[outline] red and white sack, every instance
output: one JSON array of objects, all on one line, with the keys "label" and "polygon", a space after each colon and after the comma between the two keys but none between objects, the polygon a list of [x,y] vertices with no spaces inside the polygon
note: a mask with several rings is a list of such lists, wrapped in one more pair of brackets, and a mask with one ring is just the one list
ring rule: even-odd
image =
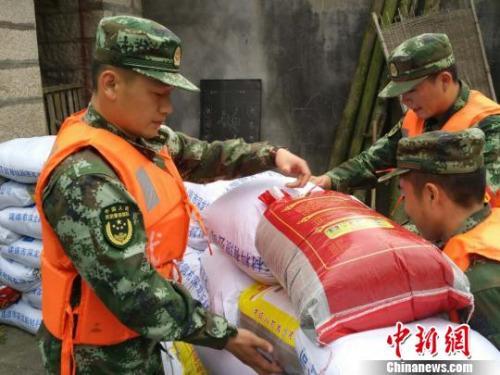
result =
[{"label": "red and white sack", "polygon": [[264,261],[287,291],[298,313],[303,331],[321,344],[326,344],[346,334],[391,325],[398,321],[408,322],[435,315],[440,312],[469,307],[473,302],[467,278],[438,248],[367,207],[356,199],[341,193],[329,191],[314,193],[307,197],[296,199],[289,197],[277,200],[268,192],[261,197],[269,205],[257,229],[256,245]]},{"label": "red and white sack", "polygon": [[269,285],[277,283],[271,272],[262,259],[255,246],[255,234],[258,223],[267,207],[259,199],[260,195],[268,189],[279,187],[284,189],[293,195],[300,195],[313,187],[312,183],[301,189],[291,189],[285,188],[285,184],[294,180],[274,172],[267,172],[262,174],[239,180],[239,185],[219,198],[203,211],[202,215],[211,240],[219,246],[234,259],[238,267],[258,282]]}]

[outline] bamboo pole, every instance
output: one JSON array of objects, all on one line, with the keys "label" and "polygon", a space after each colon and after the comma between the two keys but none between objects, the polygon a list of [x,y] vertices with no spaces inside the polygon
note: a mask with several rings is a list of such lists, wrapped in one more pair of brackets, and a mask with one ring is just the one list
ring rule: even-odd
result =
[{"label": "bamboo pole", "polygon": [[[378,86],[381,72],[385,63],[384,56],[380,41],[377,38],[372,54],[369,65],[369,70],[368,72],[360,106],[354,127],[351,144],[349,150],[349,157],[351,158],[357,155],[361,152],[365,138],[363,138],[370,120],[372,109],[378,94]],[[384,8],[382,14],[382,19],[391,22],[396,13],[398,5],[398,1],[385,1]]]},{"label": "bamboo pole", "polygon": [[[370,22],[364,34],[357,66],[343,113],[340,122],[337,127],[330,157],[330,168],[332,168],[346,159],[349,147],[349,142],[352,132],[352,126],[355,121],[359,105],[366,80],[366,75],[368,71],[369,67],[368,63],[374,46],[376,35],[372,24]],[[384,0],[374,0],[372,6],[372,12],[380,13],[384,5]],[[395,0],[388,0],[389,2]]]}]

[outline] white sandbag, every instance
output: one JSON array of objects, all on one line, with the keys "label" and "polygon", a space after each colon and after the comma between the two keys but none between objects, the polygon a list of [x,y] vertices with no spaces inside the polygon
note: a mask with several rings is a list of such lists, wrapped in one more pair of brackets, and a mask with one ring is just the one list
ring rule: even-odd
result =
[{"label": "white sandbag", "polygon": [[205,284],[201,278],[201,266],[200,257],[202,252],[188,247],[184,255],[183,260],[178,263],[178,267],[182,277],[182,285],[189,290],[193,298],[201,302],[204,308],[209,309],[209,301],[208,292]]},{"label": "white sandbag", "polygon": [[268,286],[261,284],[254,284],[241,293],[239,301],[239,307],[240,315],[239,326],[253,332],[258,336],[266,340],[272,344],[274,349],[272,354],[272,358],[279,363],[286,374],[301,374],[301,367],[295,349],[295,334],[299,328],[299,323],[296,313],[288,296],[283,288],[280,285]]},{"label": "white sandbag", "polygon": [[42,241],[40,240],[25,236],[12,243],[8,245],[0,245],[0,253],[4,258],[12,260],[16,262],[24,265],[31,268],[40,268],[40,257],[42,250]]},{"label": "white sandbag", "polygon": [[9,207],[23,207],[33,205],[34,203],[33,197],[35,186],[30,184],[23,184],[18,182],[12,181],[8,181],[0,185],[0,210]]},{"label": "white sandbag", "polygon": [[201,274],[207,289],[210,301],[209,303],[211,311],[225,317],[228,321],[234,325],[238,325],[238,302],[241,292],[255,282],[250,278],[237,267],[229,256],[223,252],[217,246],[213,245],[213,256],[208,251],[204,252],[200,259],[202,267]]},{"label": "white sandbag", "polygon": [[162,342],[162,345],[165,350],[161,350],[161,355],[164,373],[166,375],[179,375],[183,374],[190,375],[206,375],[208,374],[203,365],[193,345],[182,342]]},{"label": "white sandbag", "polygon": [[18,234],[10,230],[5,228],[0,225],[0,244],[3,245],[8,245],[16,241],[22,237]]},{"label": "white sandbag", "polygon": [[32,334],[36,334],[40,326],[42,319],[42,314],[41,310],[36,309],[32,307],[26,302],[22,299],[18,302],[10,306],[5,309],[0,310],[0,323],[15,326],[24,330]]},{"label": "white sandbag", "polygon": [[303,194],[311,189],[315,185],[309,184],[303,189],[286,189],[285,184],[295,180],[276,173],[267,172],[267,173],[254,176],[220,197],[202,212],[211,240],[216,243],[228,254],[235,259],[237,266],[257,281],[266,284],[276,284],[277,282],[255,247],[255,235],[257,226],[266,208],[265,204],[259,200],[259,196],[267,190],[276,187],[284,190],[293,196]]},{"label": "white sandbag", "polygon": [[42,293],[42,289],[41,284],[40,284],[35,287],[35,288],[24,293],[23,294],[23,299],[27,302],[33,307],[37,309],[41,309]]},{"label": "white sandbag", "polygon": [[256,375],[256,372],[250,367],[246,365],[229,352],[225,350],[220,350],[209,348],[210,347],[195,346],[197,352],[204,366],[209,374],[218,375],[228,375],[232,374],[239,375]]},{"label": "white sandbag", "polygon": [[[300,329],[297,333],[295,342],[297,352],[303,369],[303,373],[308,375],[317,374],[342,375],[364,375],[373,371],[374,360],[381,361],[398,360],[395,349],[387,343],[388,336],[396,334],[396,326],[349,334],[324,347],[317,347]],[[468,360],[461,352],[449,356],[445,350],[445,336],[449,325],[454,329],[459,325],[440,318],[434,317],[423,320],[405,324],[404,327],[409,329],[411,334],[400,346],[402,360]],[[469,335],[470,360],[500,360],[500,352],[485,338],[476,331],[470,330]],[[421,354],[417,353],[415,345],[419,342],[417,324],[422,325],[427,333],[433,326],[438,334],[436,345],[437,353],[433,356],[427,351]]]},{"label": "white sandbag", "polygon": [[38,177],[43,165],[47,159],[51,150],[55,140],[55,136],[40,136],[42,137],[22,138],[13,139],[0,144],[0,175],[13,180],[23,183],[36,183]]},{"label": "white sandbag", "polygon": [[0,255],[0,282],[11,287],[12,288],[24,292],[33,289],[40,281],[40,274],[39,270],[31,268],[10,260],[4,258]]},{"label": "white sandbag", "polygon": [[35,206],[30,207],[10,207],[0,211],[0,226],[22,235],[31,237],[41,239],[41,223],[39,214]]}]

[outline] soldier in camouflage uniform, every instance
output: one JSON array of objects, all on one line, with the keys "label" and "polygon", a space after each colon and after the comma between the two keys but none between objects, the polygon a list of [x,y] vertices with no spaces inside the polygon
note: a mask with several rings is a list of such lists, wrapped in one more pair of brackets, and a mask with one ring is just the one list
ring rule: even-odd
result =
[{"label": "soldier in camouflage uniform", "polygon": [[[117,344],[101,346],[75,345],[73,349],[77,374],[156,374],[162,372],[159,342],[176,340],[228,350],[261,374],[280,372],[278,364],[266,361],[257,351],[271,352],[272,346],[249,331],[233,327],[223,318],[207,311],[178,283],[161,277],[145,258],[145,249],[148,241],[142,214],[136,202],[114,170],[99,152],[87,147],[72,154],[55,167],[41,193],[41,209],[79,275],[91,288],[108,309],[122,322],[139,336]],[[176,87],[195,91],[196,87],[179,73],[180,55],[180,39],[169,30],[153,21],[127,16],[102,18],[97,30],[94,72],[95,87],[91,101],[82,120],[92,127],[119,136],[160,168],[164,168],[163,160],[157,153],[166,146],[182,177],[193,182],[206,182],[221,178],[234,178],[274,168],[298,177],[295,186],[303,186],[311,176],[308,167],[303,160],[284,149],[264,143],[247,144],[240,139],[207,143],[172,130],[161,123],[172,111],[170,92]],[[61,371],[61,342],[43,324],[37,336],[47,373],[55,374]],[[114,237],[105,230],[109,206],[131,218],[128,229],[132,236]],[[77,281],[71,293],[71,306],[79,305],[81,295]],[[163,233],[164,236],[177,236],[179,233]],[[44,298],[52,292],[44,288]]]},{"label": "soldier in camouflage uniform", "polygon": [[[469,89],[465,82],[458,80],[453,52],[448,37],[444,34],[423,34],[407,40],[393,50],[388,59],[391,82],[380,92],[379,97],[392,97],[401,96],[402,103],[410,110],[390,131],[367,150],[318,177],[313,177],[312,181],[325,188],[343,191],[359,188],[371,188],[377,183],[377,171],[394,167],[396,160],[396,151],[399,140],[404,137],[416,135],[423,132],[438,130],[453,131],[475,125],[484,132],[486,139],[484,153],[488,185],[494,191],[500,192],[500,106],[495,106],[495,102],[488,102],[489,115],[476,118],[473,124],[463,122],[453,130],[452,122],[464,113],[474,94],[480,94]],[[420,121],[421,127],[418,132],[412,132],[405,124],[408,119],[412,114],[415,121]]]},{"label": "soldier in camouflage uniform", "polygon": [[496,347],[500,349],[500,243],[497,238],[500,231],[500,208],[492,208],[483,200],[486,186],[483,149],[485,143],[484,132],[474,127],[460,132],[433,131],[411,138],[404,138],[399,141],[397,151],[397,168],[392,172],[378,179],[384,181],[398,175],[400,176],[400,187],[405,198],[404,203],[406,212],[426,239],[444,244],[443,250],[468,276],[475,301],[475,308],[470,323],[471,327],[478,331],[491,341]]}]

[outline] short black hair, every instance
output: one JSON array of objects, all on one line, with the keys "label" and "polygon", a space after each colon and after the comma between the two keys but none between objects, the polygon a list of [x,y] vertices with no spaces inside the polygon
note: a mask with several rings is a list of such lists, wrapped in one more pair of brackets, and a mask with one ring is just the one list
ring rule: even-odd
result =
[{"label": "short black hair", "polygon": [[432,74],[427,77],[428,79],[434,82],[436,80],[437,76],[443,72],[449,72],[452,77],[452,78],[455,83],[458,82],[458,70],[456,64],[454,64],[444,69]]},{"label": "short black hair", "polygon": [[434,174],[424,173],[417,171],[412,171],[405,176],[412,184],[416,194],[420,197],[426,183],[433,183],[440,186],[454,203],[466,209],[484,201],[486,189],[486,169],[483,167],[474,172],[459,174]]},{"label": "short black hair", "polygon": [[119,70],[121,72],[121,76],[125,79],[129,81],[131,80],[139,74],[129,69],[123,68],[116,66],[99,62],[100,61],[93,60],[91,66],[91,74],[92,92],[97,92],[98,88],[98,79],[100,75],[104,70],[111,69]]}]

